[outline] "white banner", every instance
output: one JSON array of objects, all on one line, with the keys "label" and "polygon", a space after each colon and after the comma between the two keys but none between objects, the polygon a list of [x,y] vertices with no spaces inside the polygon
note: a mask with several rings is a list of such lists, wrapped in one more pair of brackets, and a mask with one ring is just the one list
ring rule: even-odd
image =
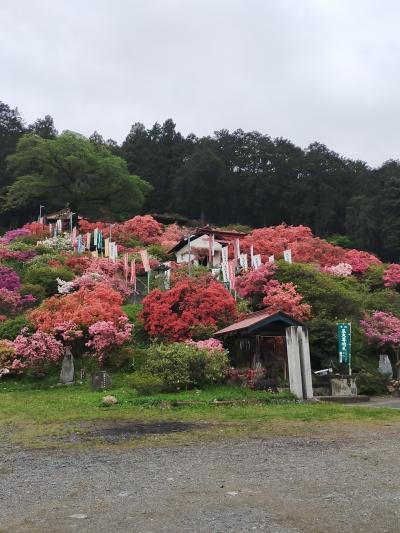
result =
[{"label": "white banner", "polygon": [[248,261],[247,254],[243,253],[244,254],[240,254],[239,259],[240,265],[243,269],[247,270],[248,268]]},{"label": "white banner", "polygon": [[274,255],[270,255],[272,256],[269,256],[268,260],[270,263],[274,263],[275,262],[275,258]]},{"label": "white banner", "polygon": [[223,280],[225,283],[229,282],[229,273],[228,264],[227,262],[223,262],[221,265],[221,269],[223,278]]},{"label": "white banner", "polygon": [[284,250],[283,256],[285,261],[289,263],[292,263],[292,254],[290,249],[286,250]]},{"label": "white banner", "polygon": [[228,244],[227,246],[223,246],[221,252],[221,262],[224,263],[228,263]]},{"label": "white banner", "polygon": [[261,255],[259,254],[255,255],[253,255],[253,262],[252,266],[256,269],[258,269],[261,265]]}]

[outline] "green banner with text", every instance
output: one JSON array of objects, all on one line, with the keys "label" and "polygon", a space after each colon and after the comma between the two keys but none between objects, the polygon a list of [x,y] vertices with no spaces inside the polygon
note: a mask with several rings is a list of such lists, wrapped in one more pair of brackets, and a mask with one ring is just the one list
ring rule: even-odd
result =
[{"label": "green banner with text", "polygon": [[337,323],[338,336],[338,340],[339,362],[342,363],[350,365],[351,353],[351,323]]}]

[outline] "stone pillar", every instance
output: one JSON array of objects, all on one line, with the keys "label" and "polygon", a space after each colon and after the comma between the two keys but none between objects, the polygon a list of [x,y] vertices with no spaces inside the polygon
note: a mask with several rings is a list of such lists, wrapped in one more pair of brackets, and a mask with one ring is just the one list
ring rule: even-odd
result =
[{"label": "stone pillar", "polygon": [[302,380],[303,392],[303,398],[308,399],[314,398],[313,397],[312,374],[311,371],[310,354],[308,332],[307,328],[300,326],[295,328],[297,331],[297,336],[299,347],[300,360]]},{"label": "stone pillar", "polygon": [[293,326],[286,328],[286,341],[287,347],[288,367],[290,390],[298,399],[303,399],[303,392],[302,375],[300,357],[299,345],[297,333],[297,327]]}]

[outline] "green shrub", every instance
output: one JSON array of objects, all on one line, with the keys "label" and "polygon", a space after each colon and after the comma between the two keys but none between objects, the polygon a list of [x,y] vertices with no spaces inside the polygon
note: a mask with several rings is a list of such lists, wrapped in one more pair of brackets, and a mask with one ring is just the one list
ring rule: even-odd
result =
[{"label": "green shrub", "polygon": [[228,359],[227,352],[210,352],[205,350],[201,350],[196,347],[181,343],[172,343],[170,344],[153,344],[147,350],[146,357],[142,369],[144,372],[156,375],[162,379],[165,390],[179,390],[191,388],[195,386],[202,386],[223,380],[223,371],[228,365]]},{"label": "green shrub", "polygon": [[142,309],[142,304],[137,303],[135,304],[127,304],[121,307],[126,314],[129,320],[132,324],[136,324],[138,315]]},{"label": "green shrub", "polygon": [[136,371],[130,376],[126,380],[130,386],[131,386],[137,391],[139,395],[149,395],[156,394],[162,391],[164,387],[163,379],[159,376],[152,374],[145,373],[140,371]]},{"label": "green shrub", "polygon": [[383,265],[370,265],[367,271],[362,275],[361,282],[367,291],[373,291],[380,290],[384,289],[383,277],[384,269],[385,269]]},{"label": "green shrub", "polygon": [[0,323],[0,339],[4,339],[13,340],[19,335],[22,328],[31,326],[28,318],[24,315],[20,315],[16,317],[8,319]]},{"label": "green shrub", "polygon": [[23,283],[21,287],[20,291],[22,295],[26,295],[31,294],[36,298],[36,303],[40,303],[45,297],[45,290],[42,286],[35,284],[27,283]]},{"label": "green shrub", "polygon": [[147,250],[150,256],[155,258],[162,262],[163,262],[167,261],[171,259],[171,256],[167,253],[163,247],[157,244],[152,244],[147,247]]},{"label": "green shrub", "polygon": [[384,375],[377,371],[361,371],[356,377],[356,381],[359,394],[372,395],[383,395],[388,393],[387,386],[388,382],[388,378],[384,376]]},{"label": "green shrub", "polygon": [[46,266],[41,266],[31,265],[27,270],[24,277],[24,283],[27,283],[43,287],[46,297],[56,294],[58,289],[57,278],[59,278],[65,281],[70,281],[74,278],[74,274],[69,269],[63,268],[57,268]]}]

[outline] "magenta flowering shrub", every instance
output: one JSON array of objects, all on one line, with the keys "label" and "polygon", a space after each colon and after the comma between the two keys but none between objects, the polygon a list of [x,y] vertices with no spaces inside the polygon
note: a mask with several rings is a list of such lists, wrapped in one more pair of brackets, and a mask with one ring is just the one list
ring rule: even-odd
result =
[{"label": "magenta flowering shrub", "polygon": [[29,335],[25,327],[13,342],[15,358],[11,365],[11,370],[23,370],[27,368],[39,368],[46,363],[57,363],[63,357],[64,351],[63,344],[52,335],[41,331],[37,331],[33,334]]},{"label": "magenta flowering shrub", "polygon": [[264,295],[264,288],[267,283],[273,276],[277,267],[275,263],[271,263],[262,264],[257,270],[250,270],[236,279],[237,291],[240,297],[249,300],[254,308],[262,307],[262,302]]},{"label": "magenta flowering shrub", "polygon": [[18,292],[9,290],[5,288],[0,288],[0,314],[9,315],[14,315],[21,311],[25,307],[32,305],[36,300],[34,296],[30,294],[23,296]]},{"label": "magenta flowering shrub", "polygon": [[20,284],[20,279],[19,275],[10,268],[2,265],[0,265],[0,288],[4,288],[10,291],[19,291],[21,283]]},{"label": "magenta flowering shrub", "polygon": [[26,228],[18,228],[18,229],[7,231],[3,237],[0,240],[3,244],[8,244],[17,238],[22,236],[26,236],[31,234],[31,232]]},{"label": "magenta flowering shrub", "polygon": [[359,322],[367,338],[369,344],[376,344],[379,346],[389,346],[394,347],[400,345],[400,319],[389,313],[381,311],[375,311],[369,316],[367,316]]},{"label": "magenta flowering shrub", "polygon": [[116,324],[110,321],[98,321],[89,327],[89,335],[90,339],[86,344],[87,347],[94,350],[94,355],[102,362],[106,356],[107,351],[117,347],[121,346],[130,339],[133,327],[126,316],[121,316],[118,319]]},{"label": "magenta flowering shrub", "polygon": [[212,352],[223,352],[224,350],[222,342],[220,340],[213,338],[209,338],[211,339],[195,341],[190,339],[184,342],[189,345],[194,346],[199,349],[203,349]]}]

